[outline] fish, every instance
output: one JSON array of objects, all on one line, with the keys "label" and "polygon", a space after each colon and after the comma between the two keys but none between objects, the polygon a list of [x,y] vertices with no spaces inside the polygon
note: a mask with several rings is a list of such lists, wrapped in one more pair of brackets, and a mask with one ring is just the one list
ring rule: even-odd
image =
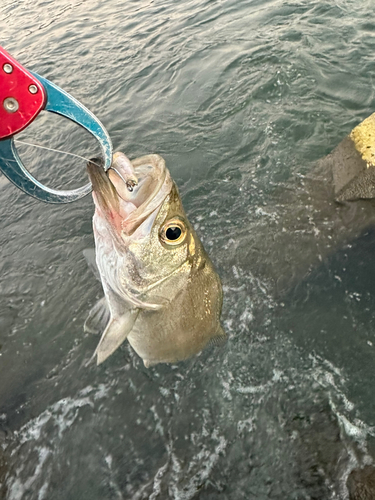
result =
[{"label": "fish", "polygon": [[156,154],[147,155],[131,161],[120,151],[114,154],[111,168],[105,173],[99,158],[91,159],[86,166],[92,184],[94,205],[93,228],[95,243],[95,259],[86,257],[97,270],[105,295],[91,310],[85,324],[85,331],[94,331],[97,325],[106,325],[94,354],[98,365],[107,359],[126,339],[147,367],[162,363],[176,363],[199,353],[209,344],[222,344],[227,338],[220,322],[223,297],[221,281],[201,242],[184,211],[178,189],[162,157]]}]

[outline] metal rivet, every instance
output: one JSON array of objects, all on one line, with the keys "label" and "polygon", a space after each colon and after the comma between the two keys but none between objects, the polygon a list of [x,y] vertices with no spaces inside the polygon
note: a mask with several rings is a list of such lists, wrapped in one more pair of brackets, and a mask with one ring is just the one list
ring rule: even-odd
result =
[{"label": "metal rivet", "polygon": [[12,97],[9,97],[4,100],[3,105],[5,109],[8,113],[15,113],[19,108],[19,104],[17,100]]},{"label": "metal rivet", "polygon": [[12,64],[6,63],[3,65],[3,69],[5,73],[9,74],[13,72],[13,66],[11,65]]},{"label": "metal rivet", "polygon": [[32,84],[29,87],[29,92],[32,94],[36,94],[38,91],[38,87],[36,85]]}]

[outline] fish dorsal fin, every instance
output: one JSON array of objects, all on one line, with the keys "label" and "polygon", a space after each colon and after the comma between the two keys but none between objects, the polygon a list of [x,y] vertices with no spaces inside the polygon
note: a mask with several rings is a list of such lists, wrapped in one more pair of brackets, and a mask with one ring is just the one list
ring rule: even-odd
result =
[{"label": "fish dorsal fin", "polygon": [[84,331],[89,333],[96,334],[101,334],[105,329],[110,319],[110,312],[105,295],[92,307],[84,324]]},{"label": "fish dorsal fin", "polygon": [[132,329],[138,315],[140,309],[129,309],[124,315],[115,318],[111,318],[105,330],[95,351],[94,356],[97,355],[97,365],[101,364],[104,361],[121,345]]},{"label": "fish dorsal fin", "polygon": [[89,268],[97,279],[101,281],[100,273],[99,272],[96,261],[96,256],[95,249],[91,248],[88,248],[83,250],[83,254]]}]

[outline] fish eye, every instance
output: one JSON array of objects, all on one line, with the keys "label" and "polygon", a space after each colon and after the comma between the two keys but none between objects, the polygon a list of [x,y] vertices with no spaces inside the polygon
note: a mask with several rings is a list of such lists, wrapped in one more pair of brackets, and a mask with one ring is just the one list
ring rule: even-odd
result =
[{"label": "fish eye", "polygon": [[174,219],[167,222],[162,228],[160,232],[161,241],[170,245],[174,245],[181,244],[185,239],[187,232],[185,224],[179,219]]}]

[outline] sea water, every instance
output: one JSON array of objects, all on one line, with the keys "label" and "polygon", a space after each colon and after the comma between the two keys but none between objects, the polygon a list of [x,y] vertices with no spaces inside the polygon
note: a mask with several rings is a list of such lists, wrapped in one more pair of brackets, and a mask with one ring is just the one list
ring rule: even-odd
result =
[{"label": "sea water", "polygon": [[[374,326],[375,294],[374,232],[370,228],[354,240],[322,253],[321,263],[310,268],[279,295],[267,271],[280,251],[277,235],[290,231],[274,201],[275,192],[284,193],[284,207],[302,176],[308,176],[318,159],[329,153],[356,124],[375,111],[375,3],[371,0],[173,0],[3,0],[0,7],[1,44],[20,62],[70,92],[98,116],[110,134],[115,148],[132,158],[153,152],[162,155],[179,187],[186,210],[222,278],[224,290],[223,325],[230,338],[226,346],[206,350],[196,358],[172,366],[160,365],[147,370],[127,343],[101,366],[86,365],[99,339],[82,331],[89,310],[102,294],[101,287],[87,267],[81,251],[93,246],[91,197],[63,206],[46,205],[30,198],[0,176],[0,442],[0,472],[3,497],[10,500],[198,499],[347,499],[346,478],[352,469],[374,461],[375,411],[374,396],[375,337]],[[57,116],[43,114],[18,138],[91,158],[99,148],[84,132]],[[19,144],[22,159],[36,177],[52,187],[76,187],[86,182],[85,162]],[[266,231],[276,237],[267,252],[258,251],[259,235]],[[303,253],[297,244],[290,255],[291,263],[303,262]]]}]

